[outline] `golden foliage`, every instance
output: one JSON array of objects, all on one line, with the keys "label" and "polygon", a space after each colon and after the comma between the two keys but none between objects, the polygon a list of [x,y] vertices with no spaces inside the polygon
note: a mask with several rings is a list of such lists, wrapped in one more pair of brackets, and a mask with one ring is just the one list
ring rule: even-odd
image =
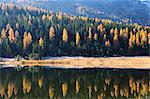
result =
[{"label": "golden foliage", "polygon": [[137,31],[136,36],[136,45],[139,46],[140,45],[139,34]]},{"label": "golden foliage", "polygon": [[119,93],[118,89],[118,85],[116,84],[114,84],[114,93],[115,97],[118,97],[118,91]]},{"label": "golden foliage", "polygon": [[54,95],[54,90],[52,86],[50,84],[49,86],[49,95],[50,99],[53,99]]},{"label": "golden foliage", "polygon": [[80,85],[78,80],[76,80],[76,94],[78,94],[80,89]]},{"label": "golden foliage", "polygon": [[43,84],[43,77],[42,77],[38,79],[38,84],[39,88],[42,88]]},{"label": "golden foliage", "polygon": [[62,86],[62,92],[64,98],[66,96],[68,91],[68,87],[67,83],[63,83]]},{"label": "golden foliage", "polygon": [[147,84],[143,81],[142,81],[140,93],[140,95],[145,96],[147,96],[148,92],[148,84]]},{"label": "golden foliage", "polygon": [[96,32],[94,35],[94,40],[97,40],[98,38],[98,34]]},{"label": "golden foliage", "polygon": [[105,84],[109,86],[110,84],[111,79],[106,78],[105,80]]},{"label": "golden foliage", "polygon": [[114,33],[114,35],[118,35],[118,30],[119,29],[115,28]]},{"label": "golden foliage", "polygon": [[123,37],[124,35],[122,27],[120,30],[120,37]]},{"label": "golden foliage", "polygon": [[92,96],[92,86],[90,84],[88,87],[88,95],[90,99]]},{"label": "golden foliage", "polygon": [[114,30],[112,27],[110,30],[110,35],[113,36]]},{"label": "golden foliage", "polygon": [[7,24],[6,27],[6,31],[10,30],[11,27],[10,24]]},{"label": "golden foliage", "polygon": [[96,85],[94,85],[94,91],[97,92],[98,90],[98,86]]},{"label": "golden foliage", "polygon": [[62,39],[65,44],[68,40],[68,33],[66,28],[64,28],[63,31]]},{"label": "golden foliage", "polygon": [[103,26],[101,23],[100,25],[98,25],[97,29],[101,31],[99,32],[103,32],[104,27]]},{"label": "golden foliage", "polygon": [[103,36],[103,41],[107,41],[106,40],[107,37],[105,33]]},{"label": "golden foliage", "polygon": [[93,28],[89,27],[88,38],[90,40],[92,40],[92,29]]},{"label": "golden foliage", "polygon": [[1,33],[1,37],[3,41],[7,36],[6,37],[6,33],[5,29],[2,29]]},{"label": "golden foliage", "polygon": [[8,89],[7,93],[9,98],[13,95],[14,85],[14,83],[13,82],[9,82],[8,84],[8,88],[6,89]]},{"label": "golden foliage", "polygon": [[148,33],[148,44],[150,44],[150,33]]},{"label": "golden foliage", "polygon": [[15,42],[15,36],[14,32],[12,28],[10,28],[9,31],[9,36],[8,37],[10,42],[13,43]]},{"label": "golden foliage", "polygon": [[0,93],[1,97],[4,97],[5,93],[5,87],[4,86],[1,82],[0,80]]},{"label": "golden foliage", "polygon": [[32,41],[32,36],[30,32],[26,33],[28,32],[24,32],[24,34],[23,38],[24,36],[23,41],[23,46],[25,50],[31,43]]},{"label": "golden foliage", "polygon": [[76,32],[76,46],[78,46],[80,41],[80,36],[79,32]]},{"label": "golden foliage", "polygon": [[31,90],[31,86],[32,88],[31,82],[28,78],[24,76],[23,79],[22,86],[23,84],[23,93],[25,94],[30,92]]},{"label": "golden foliage", "polygon": [[39,41],[39,45],[43,50],[44,46],[44,42],[42,37],[40,37]]},{"label": "golden foliage", "polygon": [[62,12],[59,12],[57,18],[58,16],[58,20],[62,20]]},{"label": "golden foliage", "polygon": [[55,33],[54,35],[55,31],[53,27],[51,27],[49,33],[49,37],[51,41],[54,37],[55,35]]},{"label": "golden foliage", "polygon": [[47,16],[45,15],[43,15],[42,18],[43,21],[46,21]]},{"label": "golden foliage", "polygon": [[27,36],[27,32],[24,32],[24,34],[23,38],[24,36],[23,41],[23,45],[24,49],[26,49],[28,45],[27,41],[28,42],[27,38],[28,40]]},{"label": "golden foliage", "polygon": [[109,40],[105,42],[105,46],[108,47],[112,46],[111,45]]}]

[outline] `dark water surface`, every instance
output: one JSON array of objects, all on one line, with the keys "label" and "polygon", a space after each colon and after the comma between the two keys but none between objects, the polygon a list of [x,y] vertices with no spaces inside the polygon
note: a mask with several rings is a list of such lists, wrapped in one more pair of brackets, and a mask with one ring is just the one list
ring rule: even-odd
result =
[{"label": "dark water surface", "polygon": [[0,71],[0,98],[4,98],[8,97],[15,98],[34,99],[32,98],[39,99],[46,99],[50,98],[59,99],[65,98],[70,99],[86,99],[90,98],[92,99],[113,98],[145,98],[150,99],[150,84],[149,86],[150,78],[150,70],[146,70],[124,69],[61,69],[57,68],[39,67],[30,68],[26,67],[22,68],[12,68],[8,67],[10,68],[1,68]]}]

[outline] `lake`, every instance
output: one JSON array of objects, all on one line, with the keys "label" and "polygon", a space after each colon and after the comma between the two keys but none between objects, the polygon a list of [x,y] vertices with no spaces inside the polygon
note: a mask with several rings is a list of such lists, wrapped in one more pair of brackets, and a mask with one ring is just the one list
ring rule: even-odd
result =
[{"label": "lake", "polygon": [[45,99],[49,98],[60,99],[66,98],[71,99],[69,98],[76,99],[86,99],[90,98],[92,99],[113,98],[150,98],[150,87],[149,83],[150,79],[150,70],[148,69],[111,69],[107,68],[79,69],[75,69],[51,68],[46,66],[38,67],[27,67],[29,66],[21,67],[6,67],[5,65],[5,68],[1,68],[0,71],[0,98],[8,97],[15,98],[42,99],[40,98]]}]

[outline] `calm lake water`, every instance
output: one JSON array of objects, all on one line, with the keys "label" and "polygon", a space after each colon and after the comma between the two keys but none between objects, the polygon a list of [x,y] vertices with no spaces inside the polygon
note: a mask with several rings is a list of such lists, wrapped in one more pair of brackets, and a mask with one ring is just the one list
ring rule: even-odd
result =
[{"label": "calm lake water", "polygon": [[141,97],[150,99],[150,84],[149,86],[150,78],[150,70],[139,70],[127,69],[129,70],[121,69],[63,69],[57,68],[41,67],[27,68],[29,67],[19,68],[12,68],[8,67],[10,68],[1,68],[0,71],[0,98],[4,98],[9,97],[13,98],[38,99],[46,99],[50,98],[59,99],[65,98],[72,99],[78,98],[76,99],[85,99],[92,98],[90,99],[114,98],[137,98]]}]

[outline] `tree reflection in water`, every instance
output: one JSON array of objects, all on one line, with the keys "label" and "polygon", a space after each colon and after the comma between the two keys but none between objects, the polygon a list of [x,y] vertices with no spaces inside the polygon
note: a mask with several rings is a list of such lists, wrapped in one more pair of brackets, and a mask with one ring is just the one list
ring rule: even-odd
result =
[{"label": "tree reflection in water", "polygon": [[29,68],[25,67],[20,69],[14,68],[1,68],[0,71],[0,98],[51,98],[49,99],[57,98],[55,99],[62,98],[79,98],[77,99],[88,98],[95,99],[95,98],[99,99],[106,98],[150,98],[150,87],[149,82],[150,78],[149,76],[150,70],[136,70],[110,69],[57,69],[51,68],[39,67]]}]

